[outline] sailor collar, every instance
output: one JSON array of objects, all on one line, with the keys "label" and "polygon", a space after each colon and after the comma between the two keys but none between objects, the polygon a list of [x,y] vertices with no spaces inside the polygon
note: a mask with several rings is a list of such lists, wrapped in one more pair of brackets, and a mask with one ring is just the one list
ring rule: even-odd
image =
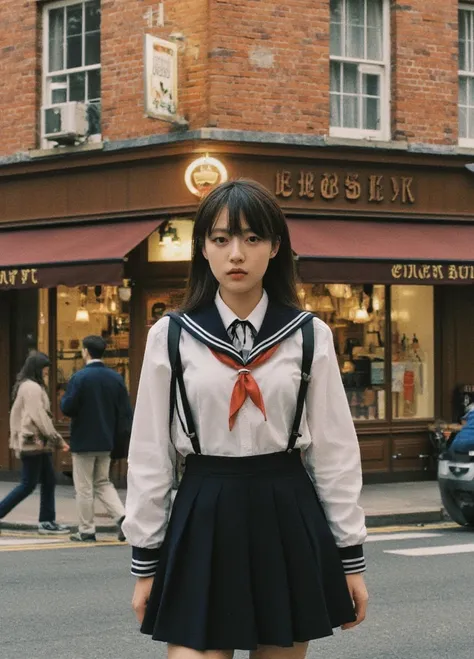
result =
[{"label": "sailor collar", "polygon": [[239,351],[235,349],[227,333],[215,303],[206,306],[190,313],[181,313],[171,312],[167,314],[175,320],[180,326],[191,334],[194,338],[208,346],[212,350],[226,354],[233,358],[238,363],[244,365],[250,363],[258,357],[261,353],[286,339],[314,317],[311,313],[275,303],[270,300],[262,325],[256,336],[253,348],[250,352],[247,360],[245,362]]}]

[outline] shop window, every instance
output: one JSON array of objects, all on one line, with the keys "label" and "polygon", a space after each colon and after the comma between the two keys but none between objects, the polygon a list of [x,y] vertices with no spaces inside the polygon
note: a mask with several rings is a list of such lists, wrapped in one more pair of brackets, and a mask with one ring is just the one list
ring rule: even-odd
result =
[{"label": "shop window", "polygon": [[470,6],[462,6],[459,12],[459,40],[458,44],[459,54],[459,93],[458,102],[459,124],[459,142],[468,146],[472,146],[474,139],[474,7]]},{"label": "shop window", "polygon": [[192,220],[172,218],[163,222],[156,231],[152,233],[148,239],[148,262],[191,261],[193,222]]},{"label": "shop window", "polygon": [[388,103],[389,89],[388,77],[389,73],[388,2],[384,0],[331,0],[330,5],[330,134],[334,136],[360,138],[388,139],[389,117]]},{"label": "shop window", "polygon": [[38,293],[38,319],[37,344],[38,350],[46,354],[49,354],[49,301],[48,296],[49,292],[48,289],[40,289]]},{"label": "shop window", "polygon": [[432,418],[434,414],[434,393],[432,385],[434,381],[434,287],[422,286],[400,285],[391,287],[391,326],[392,348],[392,415],[394,419],[421,418]]},{"label": "shop window", "polygon": [[81,353],[83,337],[91,334],[101,336],[108,342],[104,360],[105,364],[120,373],[123,377],[128,388],[130,384],[129,375],[129,353],[130,319],[128,295],[116,287],[96,285],[87,287],[71,288],[60,286],[57,290],[57,379],[58,401],[63,394],[68,381],[73,374],[84,366]]},{"label": "shop window", "polygon": [[[49,4],[44,8],[44,54],[43,58],[44,84],[42,120],[42,135],[57,132],[64,129],[63,123],[69,122],[72,115],[66,112],[66,104],[77,102],[85,104],[86,120],[88,124],[88,136],[94,136],[96,141],[100,140],[101,126],[101,57],[100,53],[101,23],[101,13],[100,0],[89,0],[80,2],[68,0]],[[44,147],[51,146],[51,142],[45,141]]]},{"label": "shop window", "polygon": [[337,357],[345,390],[353,418],[360,421],[382,420],[386,418],[385,345],[385,287],[381,285],[353,286],[342,284],[316,285],[304,284],[299,288],[299,296],[303,306],[317,315],[329,325],[333,331]]}]

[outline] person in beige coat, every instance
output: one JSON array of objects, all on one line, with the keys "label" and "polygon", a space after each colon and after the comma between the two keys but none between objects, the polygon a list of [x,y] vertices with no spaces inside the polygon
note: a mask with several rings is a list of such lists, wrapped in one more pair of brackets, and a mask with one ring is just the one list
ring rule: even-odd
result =
[{"label": "person in beige coat", "polygon": [[67,452],[69,447],[53,425],[49,401],[44,380],[44,376],[50,365],[50,359],[42,352],[33,352],[28,357],[16,380],[12,395],[13,402],[10,417],[10,447],[22,462],[22,472],[21,481],[0,503],[0,520],[4,518],[9,512],[34,491],[37,485],[41,483],[40,508],[38,529],[40,534],[68,534],[71,529],[56,522],[55,503],[55,476],[52,458],[52,451],[58,447]]}]

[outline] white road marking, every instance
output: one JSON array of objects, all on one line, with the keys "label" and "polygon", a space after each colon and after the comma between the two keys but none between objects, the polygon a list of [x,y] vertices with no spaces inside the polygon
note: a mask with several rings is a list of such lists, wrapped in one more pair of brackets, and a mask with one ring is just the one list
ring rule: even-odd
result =
[{"label": "white road marking", "polygon": [[474,553],[474,543],[468,543],[466,544],[449,545],[434,547],[423,547],[404,549],[384,550],[384,553],[388,553],[406,556],[426,556],[445,555],[465,553]]},{"label": "white road marking", "polygon": [[442,533],[418,532],[407,532],[405,533],[402,532],[398,533],[389,533],[369,535],[364,542],[366,542],[392,541],[414,539],[418,539],[428,537],[439,537],[443,535]]}]

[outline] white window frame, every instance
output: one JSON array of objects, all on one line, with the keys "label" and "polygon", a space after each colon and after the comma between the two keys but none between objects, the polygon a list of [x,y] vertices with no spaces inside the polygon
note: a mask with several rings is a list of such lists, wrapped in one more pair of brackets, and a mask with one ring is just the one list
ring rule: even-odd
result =
[{"label": "white window frame", "polygon": [[[459,112],[460,102],[459,98],[460,80],[461,77],[470,78],[470,84],[474,85],[474,39],[471,49],[470,58],[473,65],[473,71],[466,71],[461,69],[459,55],[459,44],[458,47],[458,121],[458,130],[459,128]],[[470,14],[474,34],[474,5],[468,4],[460,4],[458,10],[459,12],[464,11],[468,11]],[[467,137],[459,137],[458,142],[460,146],[469,147],[474,147],[474,137],[471,138]],[[470,107],[474,110],[474,105],[470,106],[464,106],[469,114]],[[469,118],[468,120],[468,128],[469,126]],[[458,28],[458,34],[460,32]]]},{"label": "white window frame", "polygon": [[[380,75],[380,129],[376,130],[330,126],[329,131],[330,137],[386,141],[390,140],[390,50],[391,46],[390,39],[390,8],[388,0],[382,0],[382,22],[383,28],[382,51],[382,61],[355,58],[330,54],[330,62],[337,62],[357,64],[360,73]],[[344,0],[344,11],[346,5]]]},{"label": "white window frame", "polygon": [[[97,64],[89,65],[68,69],[64,69],[49,73],[49,11],[55,9],[79,4],[84,5],[88,0],[57,0],[59,1],[49,3],[43,7],[43,15],[42,20],[43,33],[42,46],[43,50],[42,57],[42,100],[40,112],[40,124],[41,146],[44,149],[51,149],[53,143],[44,138],[45,132],[45,115],[44,108],[56,105],[61,105],[49,102],[50,97],[49,95],[56,84],[60,89],[64,83],[48,83],[49,78],[92,70],[98,70],[102,71],[102,65],[101,61]],[[102,142],[102,137],[101,133],[89,135],[88,142]],[[83,53],[84,51],[84,42],[83,44]]]}]

